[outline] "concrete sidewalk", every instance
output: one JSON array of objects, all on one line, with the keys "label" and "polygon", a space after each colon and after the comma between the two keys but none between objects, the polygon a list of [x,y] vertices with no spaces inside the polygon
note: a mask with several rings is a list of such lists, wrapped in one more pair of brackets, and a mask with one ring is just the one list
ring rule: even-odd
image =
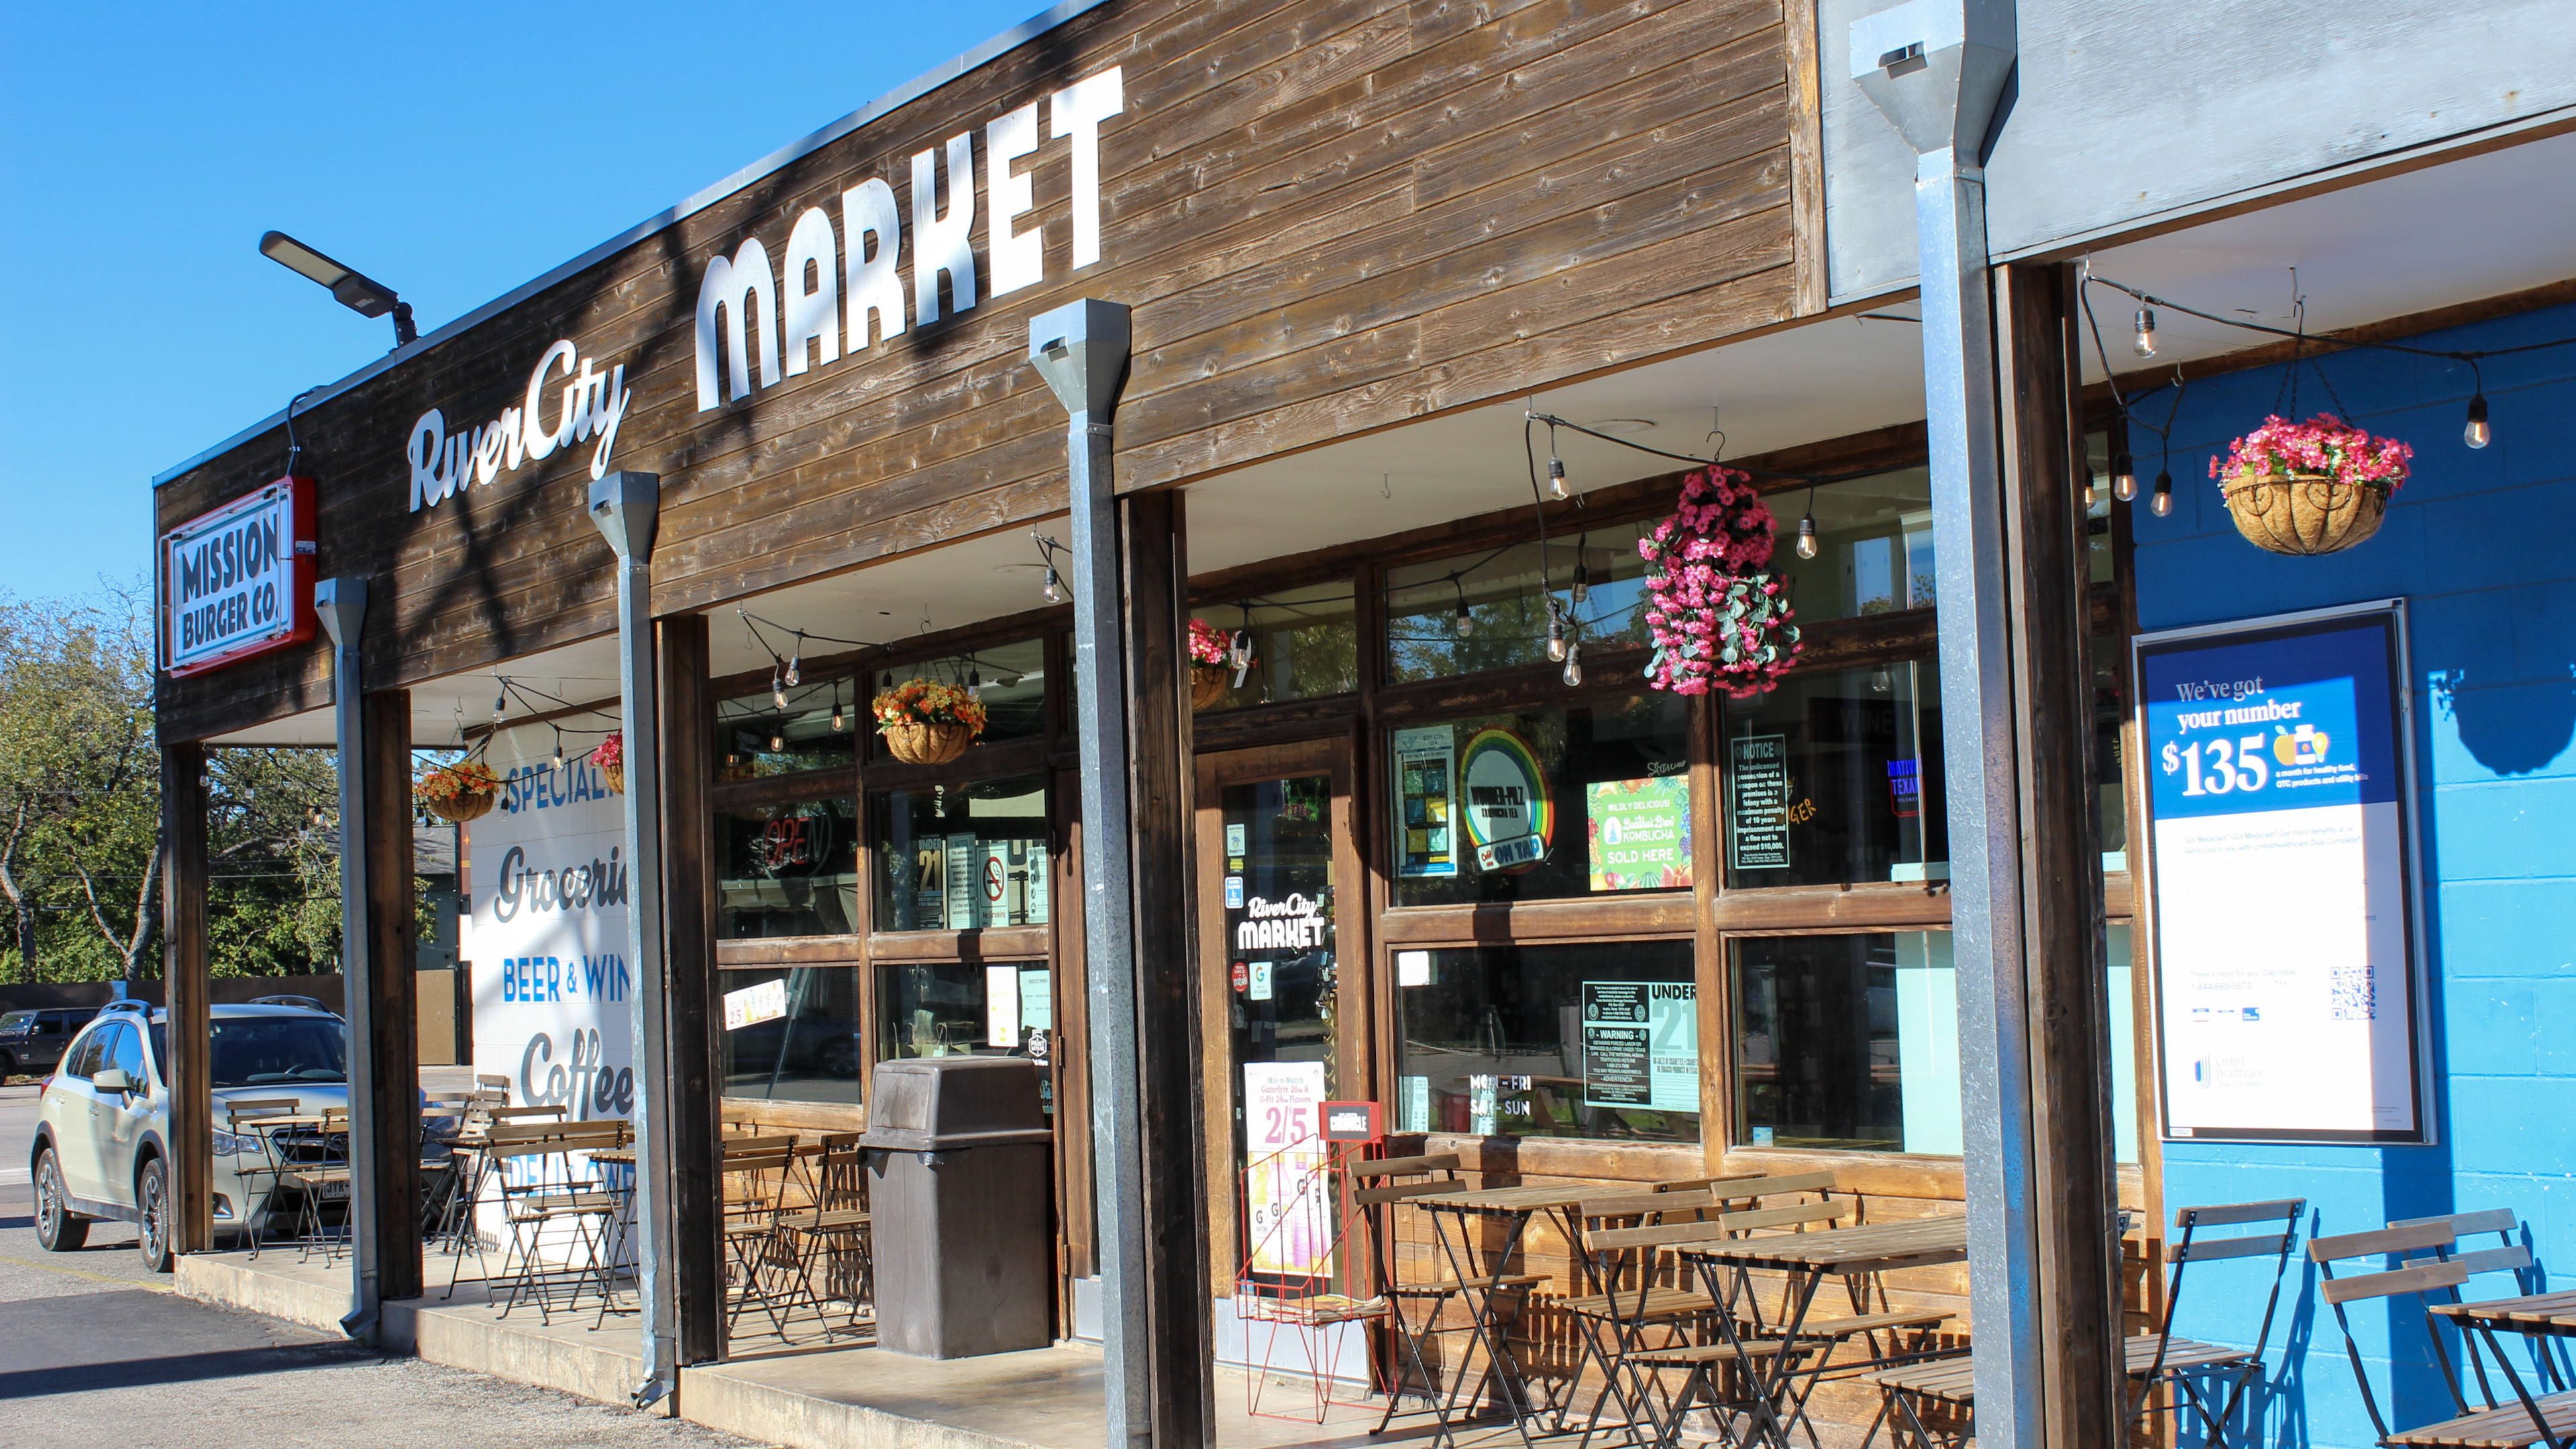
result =
[{"label": "concrete sidewalk", "polygon": [[[786,1348],[682,1370],[675,1411],[685,1420],[749,1439],[803,1449],[1095,1449],[1105,1441],[1102,1364],[1098,1350],[1076,1343],[1037,1350],[950,1361],[921,1360],[863,1345]],[[622,1405],[643,1372],[635,1318],[613,1314],[595,1330],[596,1302],[576,1313],[556,1312],[549,1327],[525,1304],[503,1319],[477,1282],[466,1282],[450,1303],[429,1297],[385,1305],[385,1346],[435,1362]],[[209,1302],[333,1330],[350,1305],[347,1263],[299,1262],[292,1248],[265,1250],[256,1261],[238,1253],[187,1256],[176,1267],[180,1292]],[[1384,1439],[1371,1436],[1378,1410],[1333,1406],[1315,1423],[1312,1389],[1301,1381],[1271,1381],[1262,1390],[1260,1417],[1248,1412],[1253,1380],[1243,1372],[1217,1372],[1217,1440],[1228,1449],[1276,1449],[1412,1443],[1432,1436],[1428,1414],[1410,1413]],[[1468,1447],[1518,1441],[1509,1424],[1482,1423],[1459,1437]]]}]

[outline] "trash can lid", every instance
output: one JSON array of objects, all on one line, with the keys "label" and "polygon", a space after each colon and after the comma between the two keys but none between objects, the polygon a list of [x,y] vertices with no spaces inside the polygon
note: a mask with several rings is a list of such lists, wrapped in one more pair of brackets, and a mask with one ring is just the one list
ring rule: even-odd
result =
[{"label": "trash can lid", "polygon": [[930,1151],[1048,1141],[1053,1136],[1043,1111],[1040,1073],[1035,1063],[1022,1057],[961,1057],[891,1060],[877,1065],[872,1079],[868,1131],[859,1139],[862,1147],[911,1151]]}]

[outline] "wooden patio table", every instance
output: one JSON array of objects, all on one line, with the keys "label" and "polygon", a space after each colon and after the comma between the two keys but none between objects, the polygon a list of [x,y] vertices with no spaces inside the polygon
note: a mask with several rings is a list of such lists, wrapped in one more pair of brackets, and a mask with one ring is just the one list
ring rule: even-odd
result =
[{"label": "wooden patio table", "polygon": [[[1699,1267],[1702,1283],[1723,1308],[1728,1304],[1711,1269],[1721,1267],[1743,1274],[1759,1270],[1782,1272],[1787,1281],[1783,1299],[1785,1321],[1775,1327],[1754,1323],[1754,1337],[1796,1342],[1818,1289],[1828,1277],[1856,1278],[1896,1270],[1960,1263],[1968,1258],[1965,1215],[1938,1215],[1814,1231],[1761,1234],[1680,1245],[1675,1251]],[[1824,1365],[1801,1369],[1795,1354],[1753,1355],[1746,1351],[1732,1311],[1714,1316],[1741,1364],[1763,1364],[1754,1399],[1765,1408],[1748,1427],[1756,1440],[1787,1449],[1790,1425],[1803,1416],[1803,1399],[1788,1396],[1793,1378],[1821,1374]],[[1875,1361],[1836,1366],[1850,1371],[1885,1365]]]},{"label": "wooden patio table", "polygon": [[2576,1336],[2576,1291],[2561,1291],[2483,1302],[2432,1305],[2431,1312],[2467,1327],[2544,1336]]},{"label": "wooden patio table", "polygon": [[[1405,1202],[1429,1213],[1441,1255],[1469,1310],[1473,1342],[1447,1392],[1434,1405],[1441,1428],[1432,1441],[1434,1449],[1456,1444],[1453,1421],[1470,1376],[1475,1346],[1482,1346],[1525,1449],[1531,1444],[1529,1421],[1542,1410],[1530,1393],[1528,1379],[1508,1351],[1506,1325],[1495,1300],[1502,1294],[1529,1222],[1543,1211],[1557,1213],[1570,1245],[1582,1241],[1570,1214],[1581,1200],[1601,1195],[1599,1186],[1526,1186],[1420,1194]],[[1468,1220],[1473,1218],[1500,1219],[1507,1224],[1500,1247],[1479,1256]],[[1561,1431],[1563,1404],[1545,1406],[1558,1415]]]}]

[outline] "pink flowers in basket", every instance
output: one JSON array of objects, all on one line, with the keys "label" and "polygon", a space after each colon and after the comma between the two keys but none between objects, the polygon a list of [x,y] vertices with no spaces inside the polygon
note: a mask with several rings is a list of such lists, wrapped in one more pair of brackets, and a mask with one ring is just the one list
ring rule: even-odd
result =
[{"label": "pink flowers in basket", "polygon": [[1742,699],[1770,691],[1795,661],[1801,644],[1782,582],[1762,570],[1772,556],[1776,521],[1743,472],[1714,465],[1688,476],[1676,512],[1637,545],[1648,566],[1646,620],[1655,649],[1644,674],[1649,686],[1687,695],[1720,690]]},{"label": "pink flowers in basket", "polygon": [[2384,495],[2402,486],[2408,475],[2413,451],[2409,444],[2352,427],[2331,414],[2321,413],[2304,422],[2293,422],[2276,415],[2268,416],[2258,428],[2231,443],[2225,457],[2212,457],[2209,474],[2226,488],[2302,476],[2323,477],[2342,484],[2372,486]]},{"label": "pink flowers in basket", "polygon": [[1219,667],[1226,666],[1229,661],[1230,638],[1226,632],[1200,619],[1194,618],[1189,622],[1187,648],[1191,662],[1196,666]]}]

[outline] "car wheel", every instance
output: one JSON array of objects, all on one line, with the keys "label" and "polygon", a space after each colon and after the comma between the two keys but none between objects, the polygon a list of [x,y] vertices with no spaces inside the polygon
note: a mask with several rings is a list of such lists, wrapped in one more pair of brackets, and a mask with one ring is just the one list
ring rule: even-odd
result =
[{"label": "car wheel", "polygon": [[171,1272],[169,1187],[166,1162],[158,1156],[147,1160],[137,1174],[136,1199],[138,1214],[138,1245],[149,1271]]},{"label": "car wheel", "polygon": [[56,1252],[74,1251],[84,1246],[89,1222],[71,1211],[54,1150],[48,1146],[39,1151],[35,1168],[36,1212],[39,1243],[45,1250]]},{"label": "car wheel", "polygon": [[4,1081],[9,1077],[17,1075],[20,1069],[16,1059],[12,1053],[0,1051],[0,1081]]}]

